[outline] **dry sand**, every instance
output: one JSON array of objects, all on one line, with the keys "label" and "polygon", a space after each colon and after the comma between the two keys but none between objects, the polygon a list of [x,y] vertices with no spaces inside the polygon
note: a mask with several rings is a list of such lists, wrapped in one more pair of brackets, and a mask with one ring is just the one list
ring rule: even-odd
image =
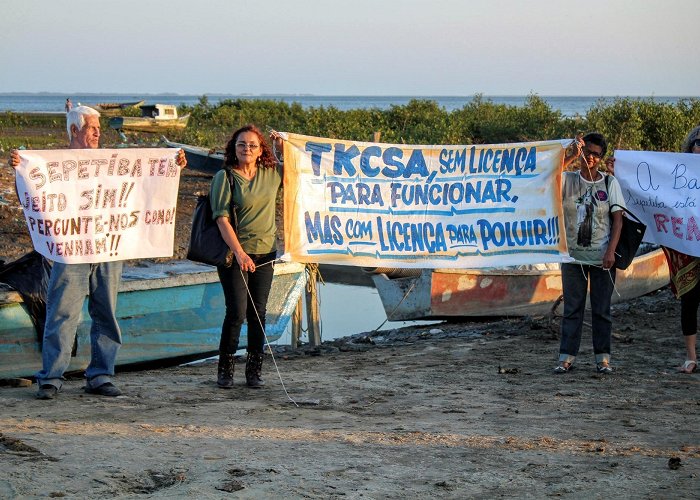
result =
[{"label": "dry sand", "polygon": [[679,306],[667,290],[615,307],[614,374],[605,377],[595,373],[589,331],[585,331],[577,369],[566,375],[552,375],[559,343],[544,319],[519,319],[482,323],[443,324],[437,327],[413,327],[374,337],[337,340],[318,348],[278,352],[276,358],[284,385],[300,407],[288,401],[269,355],[264,366],[267,388],[252,391],[243,385],[242,365],[237,368],[235,389],[221,391],[214,383],[215,363],[118,374],[116,381],[126,395],[112,399],[83,394],[81,379],[70,379],[55,401],[34,400],[35,388],[0,388],[1,497],[138,498],[338,498],[491,498],[495,497],[540,498],[697,498],[700,490],[700,375],[685,375],[674,372],[684,353],[678,325]]}]

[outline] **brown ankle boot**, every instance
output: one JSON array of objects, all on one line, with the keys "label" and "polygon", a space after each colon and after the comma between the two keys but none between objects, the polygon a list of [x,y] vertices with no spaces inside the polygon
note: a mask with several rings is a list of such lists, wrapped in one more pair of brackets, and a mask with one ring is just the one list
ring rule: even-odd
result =
[{"label": "brown ankle boot", "polygon": [[265,384],[261,377],[261,370],[264,357],[263,353],[252,353],[248,352],[247,357],[245,372],[247,386],[253,388],[262,388]]},{"label": "brown ankle boot", "polygon": [[219,387],[228,389],[234,386],[233,378],[234,374],[234,355],[230,354],[220,353],[219,357],[217,375],[217,384]]}]

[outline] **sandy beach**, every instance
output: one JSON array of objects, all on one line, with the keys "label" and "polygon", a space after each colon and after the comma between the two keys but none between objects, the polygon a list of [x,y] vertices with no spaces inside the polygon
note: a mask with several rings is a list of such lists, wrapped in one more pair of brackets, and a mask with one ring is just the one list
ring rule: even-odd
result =
[{"label": "sandy beach", "polygon": [[34,400],[35,387],[0,388],[0,452],[3,464],[0,492],[2,498],[66,497],[71,498],[406,498],[604,498],[696,498],[700,482],[700,442],[697,431],[700,408],[700,376],[675,373],[684,353],[678,325],[679,305],[667,289],[614,307],[613,375],[603,376],[595,372],[589,331],[585,331],[577,369],[565,375],[552,375],[559,343],[546,317],[406,328],[376,335],[363,334],[297,350],[277,348],[275,358],[288,398],[269,354],[263,372],[268,385],[260,391],[245,388],[241,365],[236,371],[236,388],[222,391],[214,385],[215,362],[155,370],[119,373],[116,380],[125,395],[114,399],[85,395],[82,379],[70,379],[55,401]]}]

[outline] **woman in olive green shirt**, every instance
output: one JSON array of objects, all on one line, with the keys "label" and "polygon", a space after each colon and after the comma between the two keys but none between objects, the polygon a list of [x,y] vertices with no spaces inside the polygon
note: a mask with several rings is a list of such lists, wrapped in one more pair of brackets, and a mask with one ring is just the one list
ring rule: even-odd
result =
[{"label": "woman in olive green shirt", "polygon": [[248,326],[247,360],[245,372],[247,385],[256,389],[264,385],[261,375],[263,354],[266,307],[273,277],[273,265],[276,255],[275,199],[282,180],[282,169],[259,129],[252,125],[247,125],[234,132],[225,149],[224,168],[215,175],[212,181],[210,195],[213,214],[222,236],[234,254],[235,260],[230,267],[221,266],[217,268],[225,299],[226,311],[220,339],[217,384],[224,389],[233,387],[234,355],[238,348],[241,326],[246,319]]}]

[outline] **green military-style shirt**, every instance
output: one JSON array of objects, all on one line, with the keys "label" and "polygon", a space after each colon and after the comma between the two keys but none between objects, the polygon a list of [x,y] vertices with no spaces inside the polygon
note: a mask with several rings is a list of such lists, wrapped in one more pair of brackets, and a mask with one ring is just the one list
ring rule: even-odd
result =
[{"label": "green military-style shirt", "polygon": [[232,221],[231,199],[235,205],[238,222],[236,233],[239,241],[244,251],[249,254],[266,254],[276,250],[276,236],[275,203],[277,193],[282,181],[282,174],[281,165],[274,168],[267,168],[259,167],[254,178],[250,181],[232,169],[234,190],[232,195],[225,169],[220,170],[213,178],[210,191],[211,206],[214,220],[220,217],[227,217]]}]

